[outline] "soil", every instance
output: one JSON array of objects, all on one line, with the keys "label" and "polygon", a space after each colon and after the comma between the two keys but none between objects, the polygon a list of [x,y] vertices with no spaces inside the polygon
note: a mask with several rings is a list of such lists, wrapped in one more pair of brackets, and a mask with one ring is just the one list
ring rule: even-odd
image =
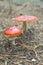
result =
[{"label": "soil", "polygon": [[[0,1],[0,65],[43,65],[43,6],[42,6],[39,4],[29,4],[31,3],[18,4],[14,3],[16,4],[11,3],[9,6],[9,3],[5,1]],[[21,34],[17,36],[16,43],[18,44],[14,45],[13,46],[11,39],[10,41],[8,37],[5,37],[4,33],[3,35],[3,30],[7,27],[14,26],[18,26],[22,28],[22,23],[18,22],[20,23],[16,22],[15,24],[15,21],[12,21],[12,18],[17,16],[21,16],[19,15],[33,15],[37,17],[38,19],[38,21],[27,22],[27,31],[26,32]]]}]

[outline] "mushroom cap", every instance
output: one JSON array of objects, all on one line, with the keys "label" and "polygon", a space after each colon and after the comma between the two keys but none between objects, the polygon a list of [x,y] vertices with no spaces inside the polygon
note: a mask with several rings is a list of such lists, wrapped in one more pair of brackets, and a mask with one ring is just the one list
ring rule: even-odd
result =
[{"label": "mushroom cap", "polygon": [[5,35],[10,36],[8,37],[13,37],[22,33],[22,31],[19,27],[13,26],[15,27],[9,27],[7,28],[3,31]]},{"label": "mushroom cap", "polygon": [[15,21],[22,21],[20,22],[29,21],[38,20],[36,16],[19,16],[12,19]]}]

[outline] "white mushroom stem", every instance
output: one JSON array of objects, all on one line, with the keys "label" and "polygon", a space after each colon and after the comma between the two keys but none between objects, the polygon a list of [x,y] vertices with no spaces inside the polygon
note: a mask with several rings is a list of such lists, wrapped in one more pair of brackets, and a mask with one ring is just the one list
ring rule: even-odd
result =
[{"label": "white mushroom stem", "polygon": [[23,30],[24,34],[26,30],[26,25],[27,27],[26,22],[27,21],[23,22]]},{"label": "white mushroom stem", "polygon": [[11,40],[13,45],[17,45],[16,40],[14,40],[18,37],[12,37],[14,38],[9,38],[9,40]]},{"label": "white mushroom stem", "polygon": [[17,45],[15,38],[12,42],[12,44]]}]

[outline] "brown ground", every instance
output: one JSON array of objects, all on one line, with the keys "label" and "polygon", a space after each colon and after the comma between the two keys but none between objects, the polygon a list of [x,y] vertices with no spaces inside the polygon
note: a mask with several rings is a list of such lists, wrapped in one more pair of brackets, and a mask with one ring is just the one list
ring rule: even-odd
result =
[{"label": "brown ground", "polygon": [[[11,9],[8,3],[6,2],[0,2],[0,65],[8,65],[6,64],[11,65],[43,65],[43,7],[38,4],[34,4],[26,3],[19,5],[21,4],[11,4]],[[37,22],[31,22],[27,23],[27,32],[26,30],[25,34],[23,34],[19,35],[17,39],[16,38],[17,45],[15,46],[13,46],[12,41],[8,41],[10,40],[4,37],[6,36],[4,36],[2,30],[3,32],[4,28],[16,25],[21,27],[22,29],[22,23],[17,23],[16,21],[16,23],[13,21],[12,20],[13,17],[18,16],[20,15],[33,15],[37,16],[39,21]],[[33,57],[36,61],[32,62],[34,61],[32,61]]]}]

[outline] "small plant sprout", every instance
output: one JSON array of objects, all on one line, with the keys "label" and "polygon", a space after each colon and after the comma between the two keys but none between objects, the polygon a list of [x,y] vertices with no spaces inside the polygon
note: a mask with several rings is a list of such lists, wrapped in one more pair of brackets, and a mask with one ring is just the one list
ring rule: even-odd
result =
[{"label": "small plant sprout", "polygon": [[22,31],[19,27],[13,26],[15,27],[9,27],[5,29],[4,30],[3,32],[5,36],[6,36],[10,39],[8,40],[12,40],[14,45],[16,45],[15,40],[16,39],[18,35],[22,33]]},{"label": "small plant sprout", "polygon": [[18,16],[14,18],[11,19],[14,21],[23,22],[23,32],[25,32],[27,28],[26,29],[27,25],[25,24],[29,21],[34,21],[38,20],[36,16]]}]

